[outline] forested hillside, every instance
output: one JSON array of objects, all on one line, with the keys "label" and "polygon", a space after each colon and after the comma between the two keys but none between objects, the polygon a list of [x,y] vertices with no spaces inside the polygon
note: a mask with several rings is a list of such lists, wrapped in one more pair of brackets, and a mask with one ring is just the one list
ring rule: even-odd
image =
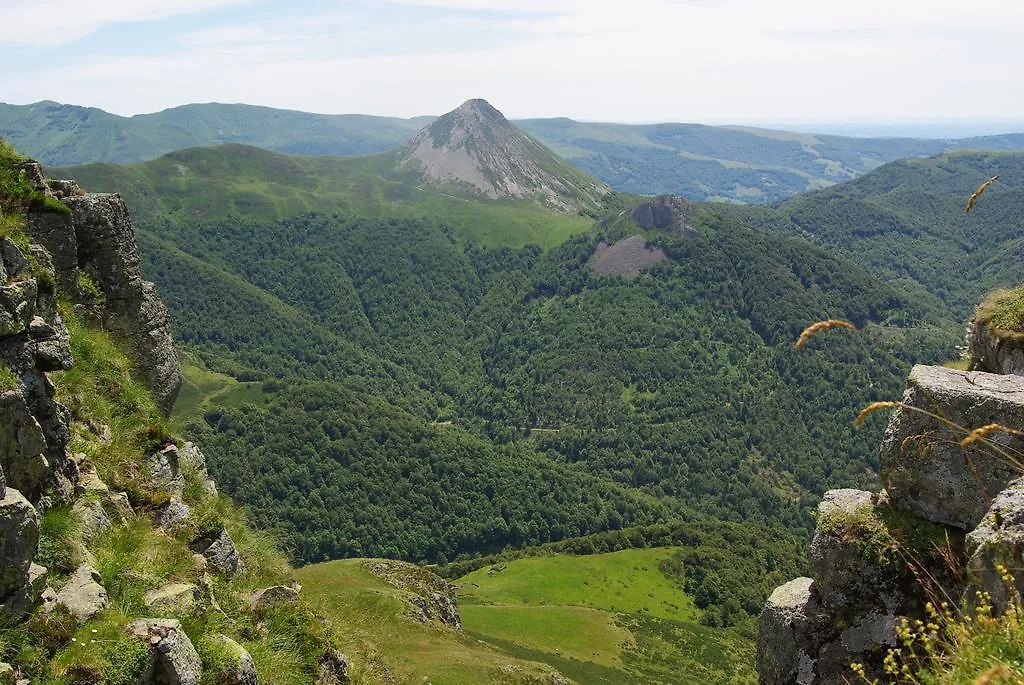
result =
[{"label": "forested hillside", "polygon": [[[774,210],[715,208],[724,216],[759,228],[801,237],[866,268],[892,283],[896,288],[928,300],[935,309],[945,310],[958,320],[964,320],[983,295],[995,287],[1016,285],[1020,278],[1019,265],[1024,243],[1021,227],[1024,214],[1024,154],[981,152],[956,152],[923,159],[902,160],[886,165],[855,181],[785,201]],[[984,181],[997,174],[999,178],[969,215],[965,211],[966,198]]]},{"label": "forested hillside", "polygon": [[[262,221],[255,210],[205,218],[182,212],[179,191],[154,184],[127,197],[145,219],[139,235],[149,268],[175,315],[182,344],[195,356],[194,387],[178,416],[220,458],[211,466],[230,491],[251,506],[260,523],[285,530],[300,559],[371,553],[431,561],[562,539],[622,527],[705,516],[738,520],[781,521],[796,531],[808,529],[807,507],[825,487],[869,481],[880,424],[856,432],[850,422],[861,405],[898,394],[909,361],[951,356],[956,333],[950,318],[794,237],[782,239],[701,207],[688,218],[688,232],[651,230],[647,238],[669,258],[636,278],[595,274],[587,264],[598,245],[641,230],[627,217],[636,199],[610,199],[611,220],[552,249],[476,244],[471,219],[453,227],[433,219],[355,217],[322,212]],[[802,327],[826,315],[850,319],[866,330],[853,334],[834,334],[801,352],[790,348]],[[101,167],[123,187],[167,160],[137,168]],[[201,380],[221,373],[242,381],[224,393],[206,396]],[[99,190],[105,176],[90,166],[77,175]],[[231,148],[220,148],[225,168],[232,168]],[[264,178],[246,167],[249,186]],[[241,178],[224,175],[220,183],[241,184]]]}]

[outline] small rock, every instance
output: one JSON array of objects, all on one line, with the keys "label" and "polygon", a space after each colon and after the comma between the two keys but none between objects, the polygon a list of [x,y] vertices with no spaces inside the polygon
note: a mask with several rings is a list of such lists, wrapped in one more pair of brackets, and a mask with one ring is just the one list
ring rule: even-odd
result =
[{"label": "small rock", "polygon": [[225,529],[220,532],[203,536],[192,542],[189,546],[192,551],[202,554],[210,565],[220,572],[227,575],[232,576],[239,572],[243,566],[238,552],[229,534]]},{"label": "small rock", "polygon": [[290,587],[284,586],[272,586],[258,591],[253,594],[250,599],[250,603],[254,608],[261,609],[275,607],[285,605],[298,605],[300,596],[299,592]]},{"label": "small rock", "polygon": [[144,599],[146,606],[154,611],[176,614],[187,614],[196,607],[201,597],[199,587],[190,583],[171,583],[145,593]]},{"label": "small rock", "polygon": [[143,618],[133,621],[127,628],[127,632],[150,645],[153,659],[151,680],[145,681],[158,684],[177,685],[199,685],[202,677],[202,666],[199,654],[177,620],[171,619]]},{"label": "small rock", "polygon": [[100,501],[92,499],[80,499],[72,509],[72,514],[77,522],[82,539],[87,543],[91,542],[103,533],[111,529],[112,525]]},{"label": "small rock", "polygon": [[38,564],[31,563],[28,573],[28,581],[32,597],[34,601],[38,601],[47,585],[48,575],[48,569]]},{"label": "small rock", "polygon": [[86,563],[78,567],[64,587],[57,593],[56,602],[65,607],[81,624],[92,618],[110,605],[106,589],[101,585],[102,579],[96,569]]},{"label": "small rock", "polygon": [[164,507],[159,516],[159,524],[161,528],[168,529],[187,520],[191,512],[190,507],[182,501],[172,498],[169,504]]},{"label": "small rock", "polygon": [[4,662],[0,662],[0,685],[15,685],[15,675],[13,667],[9,664]]},{"label": "small rock", "polygon": [[320,658],[316,685],[341,685],[350,682],[350,659],[336,648],[328,648]]}]

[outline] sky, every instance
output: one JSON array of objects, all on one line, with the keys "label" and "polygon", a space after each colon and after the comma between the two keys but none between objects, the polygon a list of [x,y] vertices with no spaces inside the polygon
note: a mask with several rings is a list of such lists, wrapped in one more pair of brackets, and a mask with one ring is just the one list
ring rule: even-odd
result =
[{"label": "sky", "polygon": [[44,100],[98,107],[122,116],[150,112],[192,102],[238,102],[325,113],[361,113],[407,117],[442,113],[473,97],[484,97],[511,118],[563,116],[586,120],[634,122],[673,121],[724,123],[1024,121],[1024,4],[1017,0],[987,0],[983,3],[941,0],[469,0],[33,0],[0,0],[0,50],[5,54],[0,79],[0,101],[19,105]]}]

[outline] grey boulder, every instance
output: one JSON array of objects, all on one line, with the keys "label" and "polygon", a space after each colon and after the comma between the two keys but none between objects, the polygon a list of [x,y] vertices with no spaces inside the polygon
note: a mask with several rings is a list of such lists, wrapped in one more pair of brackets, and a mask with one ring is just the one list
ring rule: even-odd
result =
[{"label": "grey boulder", "polygon": [[94,617],[101,611],[109,606],[109,601],[107,591],[101,584],[102,578],[95,568],[87,564],[83,564],[77,568],[63,588],[57,593],[56,602],[66,608],[81,624]]},{"label": "grey boulder", "polygon": [[[960,371],[941,367],[918,365],[912,369],[903,402],[916,409],[900,409],[893,414],[885,432],[880,453],[882,481],[894,505],[928,520],[953,526],[965,531],[973,529],[986,513],[990,501],[1019,474],[1019,468],[981,441],[964,448],[958,444],[968,431],[993,423],[1016,427],[1024,413],[1024,377]],[[1024,451],[1024,441],[1012,434],[997,433],[990,436],[1006,454]],[[929,412],[944,417],[944,422],[921,412]]]}]

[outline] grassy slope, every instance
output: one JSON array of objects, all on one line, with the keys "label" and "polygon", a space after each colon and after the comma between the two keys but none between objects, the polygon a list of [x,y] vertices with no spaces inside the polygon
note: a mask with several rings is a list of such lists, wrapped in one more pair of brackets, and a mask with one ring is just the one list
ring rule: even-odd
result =
[{"label": "grassy slope", "polygon": [[[660,571],[659,563],[670,558],[671,548],[629,550],[584,556],[555,556],[526,558],[476,571],[458,579],[465,631],[516,654],[528,655],[558,668],[564,674],[584,683],[691,682],[739,683],[753,682],[751,641],[728,629],[711,629],[699,624],[700,613],[690,597]],[[496,573],[489,569],[505,567]]]},{"label": "grassy slope", "polygon": [[361,560],[353,559],[308,566],[295,572],[308,598],[324,607],[329,617],[346,620],[345,649],[362,656],[371,678],[390,673],[400,682],[462,683],[515,682],[510,673],[526,675],[544,672],[537,662],[553,668],[578,683],[677,683],[681,682],[736,683],[754,682],[752,641],[731,629],[711,629],[697,623],[700,614],[689,596],[659,571],[659,562],[670,557],[671,548],[626,550],[607,554],[534,557],[507,562],[503,571],[489,574],[487,567],[457,579],[464,633],[400,617],[402,600],[394,588],[366,571]]},{"label": "grassy slope", "polygon": [[526,201],[466,199],[420,183],[414,176],[398,167],[394,155],[386,154],[358,158],[294,157],[239,145],[223,146],[182,150],[146,163],[121,167],[103,164],[51,171],[56,176],[71,176],[93,192],[120,192],[137,218],[144,224],[165,219],[175,221],[216,220],[232,214],[265,220],[299,215],[310,211],[335,212],[367,217],[389,216],[430,218],[451,223],[461,238],[485,245],[519,246],[534,242],[548,248],[591,226],[592,219],[549,211]]},{"label": "grassy slope", "polygon": [[410,611],[400,591],[368,571],[360,559],[349,559],[304,567],[296,571],[296,577],[304,586],[304,596],[320,607],[329,620],[344,623],[345,629],[341,639],[341,648],[360,663],[367,682],[423,683],[427,680],[437,685],[474,683],[539,682],[550,669],[528,659],[514,658],[469,636],[438,624],[424,624],[403,615]]}]

